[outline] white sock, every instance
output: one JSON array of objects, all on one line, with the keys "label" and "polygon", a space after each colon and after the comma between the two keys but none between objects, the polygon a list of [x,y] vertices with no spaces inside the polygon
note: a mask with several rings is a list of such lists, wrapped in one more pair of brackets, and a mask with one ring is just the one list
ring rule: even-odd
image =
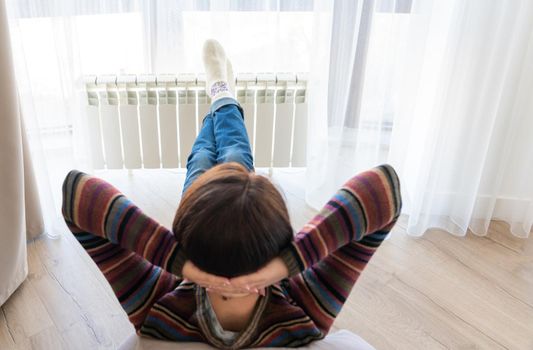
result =
[{"label": "white sock", "polygon": [[235,79],[231,62],[228,57],[227,59],[227,70],[226,68],[228,82],[230,91],[234,98],[236,96],[235,93]]},{"label": "white sock", "polygon": [[[228,60],[223,48],[217,40],[209,39],[204,43],[203,50],[203,60],[206,77],[206,89],[207,93],[211,98],[211,103],[223,97],[234,97],[231,86],[234,81],[233,77],[228,77],[228,67],[231,67],[231,63]],[[232,70],[231,71],[231,75],[233,75]]]}]

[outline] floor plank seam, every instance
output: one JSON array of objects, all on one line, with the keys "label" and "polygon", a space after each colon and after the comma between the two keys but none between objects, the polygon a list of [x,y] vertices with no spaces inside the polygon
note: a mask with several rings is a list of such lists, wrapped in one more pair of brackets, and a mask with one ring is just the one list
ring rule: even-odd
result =
[{"label": "floor plank seam", "polygon": [[505,294],[529,308],[533,309],[533,305],[515,296],[510,292],[506,288],[496,281],[492,280],[484,274],[476,270],[462,261],[460,257],[452,254],[452,253],[442,249],[433,242],[424,238],[423,239],[444,254],[463,266],[465,268],[481,278],[486,282],[496,287]]},{"label": "floor plank seam", "polygon": [[[80,315],[91,332],[93,337],[99,345],[104,345],[101,340],[98,336],[86,313],[81,305],[74,295],[64,287],[53,271],[50,271],[46,265],[42,264],[43,267],[46,272],[58,285],[71,299],[74,303],[80,312]],[[56,323],[52,318],[52,322]],[[47,306],[43,303],[45,307]]]},{"label": "floor plank seam", "polygon": [[443,343],[438,339],[433,336],[433,335],[428,332],[424,330],[423,329],[423,333],[428,336],[432,339],[439,344],[443,346],[443,348],[447,349],[451,349],[451,348],[447,346],[447,345]]},{"label": "floor plank seam", "polygon": [[1,307],[3,317],[5,321],[6,325],[6,327],[13,343],[16,344],[15,338],[14,337],[13,332],[8,321],[7,316],[3,307]]},{"label": "floor plank seam", "polygon": [[489,236],[486,238],[495,244],[500,246],[510,251],[514,254],[518,256],[523,256],[522,251],[518,250],[516,250],[498,241],[494,240]]},{"label": "floor plank seam", "polygon": [[80,257],[82,264],[84,264],[86,268],[88,268],[92,275],[95,276],[100,286],[104,288],[110,287],[109,286],[108,282],[99,278],[103,276],[100,270],[96,266],[93,261],[89,259],[87,253],[81,246],[78,241],[74,239],[71,232],[67,230],[61,233],[61,239],[65,239],[71,247],[75,250],[76,254]]},{"label": "floor plank seam", "polygon": [[495,343],[499,345],[504,349],[508,349],[508,348],[492,337],[477,327],[461,317],[461,316],[446,308],[441,305],[435,301],[428,295],[422,291],[415,287],[409,284],[397,276],[397,280],[403,284],[408,288],[416,291],[422,295],[433,304],[444,312],[460,320],[465,324],[468,325],[479,332],[484,335]]}]

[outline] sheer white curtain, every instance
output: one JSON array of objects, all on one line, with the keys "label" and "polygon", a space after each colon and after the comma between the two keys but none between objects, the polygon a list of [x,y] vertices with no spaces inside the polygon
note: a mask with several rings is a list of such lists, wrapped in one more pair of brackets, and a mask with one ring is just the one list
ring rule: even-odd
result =
[{"label": "sheer white curtain", "polygon": [[222,42],[230,54],[237,72],[309,72],[308,100],[310,117],[306,198],[309,205],[319,209],[342,182],[354,174],[384,162],[392,163],[401,175],[408,234],[421,235],[430,227],[439,227],[461,236],[469,228],[477,234],[485,234],[491,218],[509,222],[514,235],[528,236],[533,220],[533,185],[527,180],[533,173],[533,141],[527,136],[533,122],[531,99],[528,95],[533,77],[531,45],[532,3],[527,1],[474,0],[470,1],[402,0],[315,1],[293,0],[159,1],[137,0],[107,1],[66,1],[8,0],[13,49],[23,112],[28,118],[27,127],[49,233],[60,218],[61,181],[68,170],[74,168],[91,171],[78,83],[84,74],[191,73],[201,72],[200,49],[204,38],[213,37]]},{"label": "sheer white curtain", "polygon": [[399,171],[404,201],[403,213],[408,215],[407,233],[418,236],[433,226],[463,236],[469,228],[476,234],[485,235],[491,219],[505,220],[515,236],[528,237],[533,223],[533,139],[530,135],[533,124],[533,3],[529,1],[474,0],[470,1],[379,1],[335,1],[329,57],[317,58],[329,70],[322,73],[321,82],[310,94],[329,98],[314,99],[315,108],[310,108],[315,142],[310,146],[307,203],[318,209],[335,189],[353,174],[384,162],[392,164]]},{"label": "sheer white curtain", "polygon": [[313,34],[322,28],[314,28],[314,2],[305,0],[214,1],[126,0],[60,0],[51,2],[34,0],[7,0],[15,65],[23,112],[26,117],[30,146],[35,161],[38,184],[48,234],[55,235],[63,224],[61,216],[61,183],[68,171],[74,168],[92,173],[83,109],[84,103],[80,80],[85,74],[202,73],[201,48],[205,38],[215,38],[222,42],[233,62],[236,73],[285,72],[307,72],[311,61]]}]

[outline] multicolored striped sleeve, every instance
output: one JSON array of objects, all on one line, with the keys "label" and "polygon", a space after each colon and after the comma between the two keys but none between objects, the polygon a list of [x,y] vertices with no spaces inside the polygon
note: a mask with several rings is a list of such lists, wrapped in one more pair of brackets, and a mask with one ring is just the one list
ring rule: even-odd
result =
[{"label": "multicolored striped sleeve", "polygon": [[139,330],[154,303],[167,293],[175,289],[181,280],[175,275],[164,270],[171,270],[174,266],[178,249],[172,234],[144,214],[113,186],[101,179],[74,170],[69,173],[63,182],[63,201],[62,212],[67,226],[100,269],[111,286],[133,325]]},{"label": "multicolored striped sleeve", "polygon": [[386,163],[354,176],[347,181],[324,206],[316,216],[298,232],[293,243],[280,254],[289,269],[289,292],[294,299],[306,312],[323,332],[327,333],[347,298],[356,281],[376,250],[392,229],[400,215],[402,204],[399,179],[393,167]]},{"label": "multicolored striped sleeve", "polygon": [[63,183],[63,194],[62,213],[67,225],[105,239],[112,243],[137,254],[154,264],[180,277],[185,259],[172,232],[149,217],[145,214],[116,188],[104,180],[73,169],[67,175]]}]

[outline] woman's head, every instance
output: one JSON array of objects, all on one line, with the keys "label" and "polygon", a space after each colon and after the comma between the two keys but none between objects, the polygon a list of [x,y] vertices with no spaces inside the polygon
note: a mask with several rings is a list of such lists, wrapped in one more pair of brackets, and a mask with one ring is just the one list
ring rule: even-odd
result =
[{"label": "woman's head", "polygon": [[199,176],[189,187],[182,198],[172,225],[173,231],[187,258],[204,271],[221,276],[234,277],[255,271],[279,254],[281,250],[291,242],[293,234],[286,205],[280,193],[268,178],[249,171],[239,163],[231,162],[217,165]]}]

